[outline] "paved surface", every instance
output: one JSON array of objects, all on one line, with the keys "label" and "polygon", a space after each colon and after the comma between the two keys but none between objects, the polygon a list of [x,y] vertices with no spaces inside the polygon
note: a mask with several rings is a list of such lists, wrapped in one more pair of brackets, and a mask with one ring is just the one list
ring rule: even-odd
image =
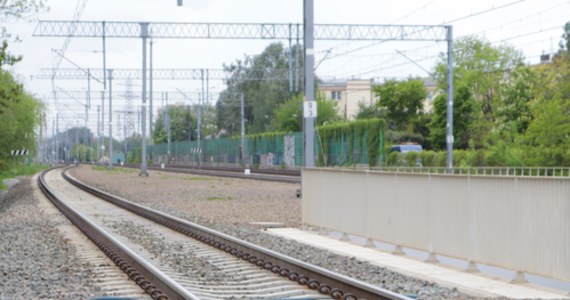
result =
[{"label": "paved surface", "polygon": [[530,284],[515,284],[499,279],[492,278],[478,273],[469,273],[436,264],[427,263],[408,257],[387,253],[378,249],[368,248],[363,246],[310,232],[291,228],[269,228],[266,232],[319,248],[323,248],[341,255],[353,256],[359,259],[364,260],[376,265],[389,268],[393,270],[410,276],[417,277],[451,287],[455,287],[463,291],[484,297],[495,297],[499,296],[517,299],[527,298],[544,299],[570,299],[568,295],[552,292]]}]

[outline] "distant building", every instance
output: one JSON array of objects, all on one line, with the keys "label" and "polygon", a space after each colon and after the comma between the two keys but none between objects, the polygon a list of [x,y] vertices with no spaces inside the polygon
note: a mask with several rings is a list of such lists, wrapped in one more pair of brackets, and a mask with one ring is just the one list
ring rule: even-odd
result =
[{"label": "distant building", "polygon": [[[332,81],[320,83],[318,87],[319,91],[324,98],[328,100],[335,100],[337,103],[337,114],[344,120],[349,121],[355,119],[359,109],[359,102],[369,106],[377,103],[378,98],[374,93],[374,85],[377,85],[371,80],[348,80],[344,81]],[[423,112],[430,113],[433,109],[433,103],[436,97],[444,91],[439,90],[434,78],[422,78],[427,94],[423,104]]]},{"label": "distant building", "polygon": [[424,113],[428,113],[432,112],[433,108],[433,104],[435,99],[442,91],[438,89],[437,84],[433,78],[429,77],[425,78],[422,78],[423,83],[427,93],[426,99],[424,100],[423,107],[423,111]]},{"label": "distant building", "polygon": [[325,99],[334,100],[337,102],[337,111],[343,120],[354,120],[358,112],[360,102],[366,105],[371,105],[377,102],[373,90],[373,80],[354,80],[338,81],[330,81],[319,84],[318,88],[320,93]]}]

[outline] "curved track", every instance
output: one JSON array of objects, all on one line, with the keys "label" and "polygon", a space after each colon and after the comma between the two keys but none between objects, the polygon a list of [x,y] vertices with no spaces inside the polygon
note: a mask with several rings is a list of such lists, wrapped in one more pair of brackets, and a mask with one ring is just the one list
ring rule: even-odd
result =
[{"label": "curved track", "polygon": [[[62,173],[68,182],[63,182],[56,171],[39,176],[39,185],[52,201],[122,269],[154,299],[218,299],[234,297],[257,298],[320,299],[324,298],[345,299],[410,299],[405,297],[286,256],[201,226],[139,205],[85,185]],[[69,183],[89,193],[85,193],[70,189]],[[220,273],[200,275],[205,270],[214,270]],[[136,228],[140,233],[133,237],[133,231],[124,228]],[[98,202],[93,195],[110,203]],[[190,259],[195,259],[201,263],[187,263]],[[202,263],[203,269],[198,268]]]}]

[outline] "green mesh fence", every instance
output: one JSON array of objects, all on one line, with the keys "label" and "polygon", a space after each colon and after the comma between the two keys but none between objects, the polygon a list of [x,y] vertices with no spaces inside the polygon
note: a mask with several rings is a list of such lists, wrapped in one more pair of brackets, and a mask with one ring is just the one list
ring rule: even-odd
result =
[{"label": "green mesh fence", "polygon": [[[188,165],[207,164],[216,166],[243,164],[263,168],[298,168],[304,166],[303,132],[282,134],[265,134],[246,137],[243,158],[241,154],[241,141],[240,137],[201,140],[199,146],[197,141],[172,142],[170,146],[166,144],[160,144],[149,146],[147,152],[152,164],[184,164]],[[341,166],[358,164],[370,165],[370,154],[368,134],[367,129],[359,130],[351,129],[352,131],[339,132],[331,135],[315,134],[315,157],[318,157],[317,164],[321,166]],[[383,134],[381,129],[379,133],[379,142],[374,144],[377,153],[374,165],[378,163],[384,155]]]},{"label": "green mesh fence", "polygon": [[[363,129],[359,130],[351,128],[347,130],[336,130],[331,134],[317,134],[317,148],[318,164],[322,166],[341,166],[362,165],[375,166],[383,163],[384,153],[384,144],[383,131],[381,128],[377,134],[378,137],[377,142],[369,140],[369,136],[368,129]],[[370,146],[375,148],[370,150]],[[371,157],[372,153],[375,157]]]}]

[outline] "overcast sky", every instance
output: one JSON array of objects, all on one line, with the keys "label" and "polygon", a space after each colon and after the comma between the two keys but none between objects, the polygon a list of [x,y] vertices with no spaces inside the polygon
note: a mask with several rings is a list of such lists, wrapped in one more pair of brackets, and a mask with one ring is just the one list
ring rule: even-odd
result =
[{"label": "overcast sky", "polygon": [[[314,0],[315,24],[386,24],[453,25],[454,39],[467,35],[476,35],[497,45],[508,44],[524,52],[529,63],[538,63],[540,54],[557,50],[564,24],[570,20],[570,0],[481,0],[477,1],[457,0],[417,0],[395,1],[369,0]],[[79,21],[111,21],[265,23],[302,23],[303,0],[184,0],[184,6],[178,7],[175,0],[100,0],[94,1],[48,0],[49,11],[33,17],[40,20],[73,20],[78,3],[86,3]],[[320,61],[326,53],[330,52],[317,69],[317,75],[325,80],[355,78],[373,79],[379,82],[387,78],[405,78],[409,76],[426,76],[433,66],[435,57],[447,50],[444,42],[383,42],[356,52],[351,50],[372,44],[372,42],[315,41],[316,60]],[[260,53],[271,41],[235,40],[205,40],[159,39],[154,43],[154,68],[219,68],[245,56]],[[33,78],[41,68],[52,68],[56,57],[50,49],[61,49],[65,38],[32,37],[35,21],[8,20],[8,31],[21,37],[22,42],[10,44],[11,52],[25,56],[23,61],[14,66],[13,71],[29,92],[34,93],[50,105],[50,111],[56,110],[49,95],[53,85],[48,81]],[[107,39],[107,68],[141,68],[141,39]],[[67,58],[84,68],[102,68],[101,39],[72,38],[65,54]],[[201,83],[185,81],[164,82],[154,81],[154,91],[181,89],[187,91],[197,90]],[[59,81],[54,82],[57,89],[72,90],[86,90],[86,81]],[[209,83],[211,94],[224,89],[222,83],[213,81]],[[92,108],[90,114],[90,124],[96,124],[96,109]],[[82,111],[78,103],[68,102],[67,106],[73,110]],[[125,82],[116,82],[113,90],[125,90]],[[60,68],[75,68],[64,60]],[[92,90],[102,90],[102,85],[92,84]],[[140,90],[141,82],[135,82],[134,90]],[[288,41],[280,41],[287,46]]]}]

